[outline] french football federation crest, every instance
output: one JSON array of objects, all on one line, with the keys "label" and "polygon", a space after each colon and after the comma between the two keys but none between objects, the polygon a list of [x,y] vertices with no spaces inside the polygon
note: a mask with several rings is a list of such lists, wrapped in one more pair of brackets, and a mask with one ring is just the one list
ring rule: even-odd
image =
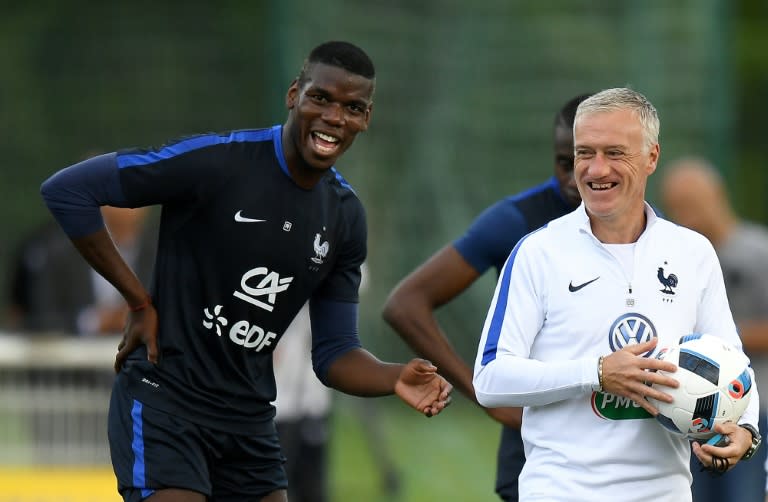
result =
[{"label": "french football federation crest", "polygon": [[675,295],[673,288],[677,287],[678,283],[678,277],[674,273],[670,273],[665,276],[664,267],[658,267],[657,277],[663,287],[660,291],[665,294],[670,295]]},{"label": "french football federation crest", "polygon": [[[657,337],[657,332],[652,322],[646,317],[638,313],[628,313],[621,316],[612,324],[609,334],[609,343],[611,348],[614,352],[622,349],[628,346],[647,342]],[[643,354],[643,357],[648,357],[652,351]]]},{"label": "french football federation crest", "polygon": [[316,233],[313,245],[315,254],[316,255],[310,259],[317,264],[322,264],[329,250],[329,242],[327,241],[322,242],[320,233]]}]

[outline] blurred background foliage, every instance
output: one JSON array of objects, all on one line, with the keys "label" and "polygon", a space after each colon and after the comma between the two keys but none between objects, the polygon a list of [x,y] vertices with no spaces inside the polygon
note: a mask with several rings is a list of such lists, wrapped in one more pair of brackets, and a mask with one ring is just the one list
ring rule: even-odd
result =
[{"label": "blurred background foliage", "polygon": [[[662,165],[676,156],[694,153],[710,157],[724,174],[741,214],[768,223],[766,150],[761,121],[768,110],[768,4],[761,0],[594,1],[584,0],[519,1],[397,0],[386,1],[330,0],[321,3],[298,0],[190,2],[48,1],[0,3],[0,149],[5,163],[0,168],[0,264],[8,264],[20,239],[50,218],[38,195],[39,184],[50,174],[94,152],[153,145],[190,133],[267,126],[285,120],[284,93],[309,50],[323,40],[348,39],[367,49],[377,66],[377,88],[372,126],[337,166],[358,192],[368,211],[371,284],[362,308],[363,342],[382,357],[404,359],[410,352],[379,319],[381,304],[399,279],[444,244],[456,238],[482,209],[504,196],[544,180],[553,171],[552,124],[556,109],[573,95],[615,86],[630,86],[646,94],[658,107],[662,121]],[[472,359],[495,279],[488,274],[467,294],[440,312],[442,322],[468,360]],[[0,283],[7,284],[8,267],[0,267]]]}]

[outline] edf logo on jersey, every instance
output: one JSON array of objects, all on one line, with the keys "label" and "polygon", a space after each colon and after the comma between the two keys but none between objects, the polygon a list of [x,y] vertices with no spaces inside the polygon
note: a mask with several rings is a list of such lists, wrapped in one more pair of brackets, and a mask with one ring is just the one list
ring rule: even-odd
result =
[{"label": "edf logo on jersey", "polygon": [[[273,341],[277,336],[274,332],[267,331],[256,325],[244,320],[241,320],[234,323],[231,327],[228,334],[231,341],[236,344],[249,349],[254,348],[258,353],[265,347],[271,346]],[[208,330],[214,329],[218,336],[222,336],[222,327],[226,327],[229,323],[228,319],[222,315],[222,305],[216,305],[212,312],[207,308],[204,309],[204,315],[203,326]]]},{"label": "edf logo on jersey", "polygon": [[[257,267],[247,271],[242,277],[240,283],[241,290],[236,290],[232,293],[235,297],[270,312],[274,310],[277,294],[286,291],[292,282],[293,277],[280,277],[278,273],[269,270],[265,267]],[[240,320],[232,324],[228,332],[229,338],[233,343],[259,352],[266,347],[270,346],[277,337],[276,333],[264,329],[246,320]],[[229,320],[222,313],[223,305],[217,305],[211,310],[205,307],[203,325],[206,329],[215,330],[218,336],[223,336],[222,327],[226,328],[229,324]]]}]

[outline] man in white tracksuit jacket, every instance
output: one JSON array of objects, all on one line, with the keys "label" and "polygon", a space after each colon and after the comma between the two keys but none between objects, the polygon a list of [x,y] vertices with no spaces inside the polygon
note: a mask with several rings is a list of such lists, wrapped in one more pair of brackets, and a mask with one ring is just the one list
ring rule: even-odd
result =
[{"label": "man in white tracksuit jacket", "polygon": [[655,358],[659,350],[689,333],[709,333],[741,346],[728,303],[719,262],[709,241],[699,234],[657,217],[645,200],[646,179],[656,168],[660,151],[658,140],[659,120],[653,105],[642,95],[629,89],[609,89],[592,96],[579,106],[574,127],[576,181],[583,200],[582,206],[524,238],[512,252],[503,270],[485,322],[474,370],[474,383],[478,399],[483,406],[525,406],[522,431],[527,460],[520,478],[520,501],[660,500],[682,502],[691,500],[689,460],[691,447],[705,468],[725,470],[751,454],[759,444],[757,429],[759,398],[754,384],[749,407],[737,424],[716,425],[715,431],[728,436],[730,444],[724,447],[701,445],[669,432],[653,418],[657,410],[645,397],[671,402],[671,396],[648,384],[678,386],[675,379],[648,370],[675,371],[675,365]]}]

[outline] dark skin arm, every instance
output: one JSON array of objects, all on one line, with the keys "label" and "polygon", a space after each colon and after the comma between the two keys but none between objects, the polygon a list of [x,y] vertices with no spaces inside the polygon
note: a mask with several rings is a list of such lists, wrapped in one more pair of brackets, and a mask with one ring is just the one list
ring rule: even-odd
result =
[{"label": "dark skin arm", "polygon": [[148,360],[156,364],[158,359],[157,340],[157,313],[151,303],[147,304],[149,294],[132,269],[128,266],[119,253],[105,228],[92,234],[71,240],[74,245],[89,264],[121,293],[130,307],[147,306],[138,311],[129,313],[128,320],[115,362],[115,370],[119,371],[128,354],[142,344],[147,346]]},{"label": "dark skin arm", "polygon": [[[474,388],[472,383],[473,371],[455,350],[434,316],[434,311],[454,298],[469,287],[480,275],[459,253],[451,244],[439,251],[402,281],[389,296],[383,311],[383,317],[401,337],[417,354],[428,359],[440,368],[440,372],[466,396],[477,404]],[[522,408],[490,408],[485,410],[491,417],[505,425],[519,429],[521,424]]]},{"label": "dark skin arm", "polygon": [[422,359],[414,359],[405,365],[382,362],[364,349],[358,348],[344,353],[331,364],[328,374],[328,383],[337,390],[349,394],[364,397],[373,397],[395,394],[413,408],[429,417],[437,414],[450,404],[451,384],[439,375],[435,366]]}]

